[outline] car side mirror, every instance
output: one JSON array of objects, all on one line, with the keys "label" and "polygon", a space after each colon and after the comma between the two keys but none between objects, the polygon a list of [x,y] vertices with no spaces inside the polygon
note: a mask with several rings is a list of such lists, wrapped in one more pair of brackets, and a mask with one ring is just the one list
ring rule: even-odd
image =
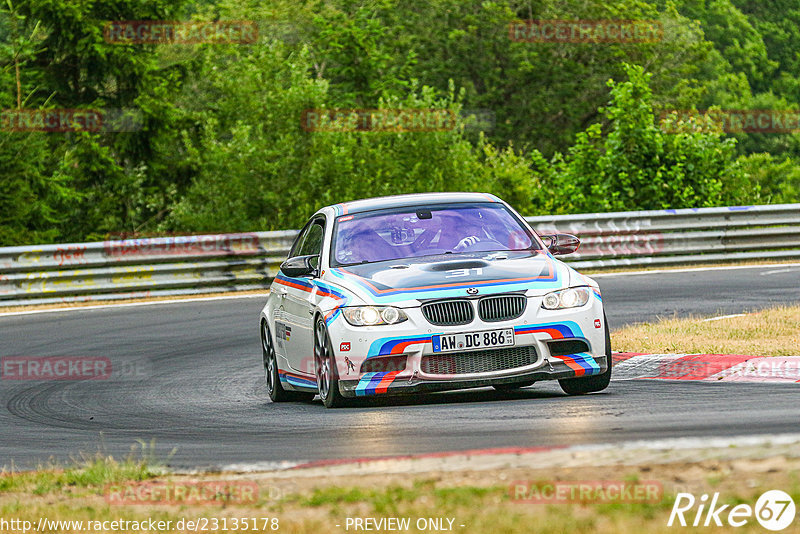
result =
[{"label": "car side mirror", "polygon": [[280,269],[281,272],[288,277],[297,277],[311,275],[316,277],[317,271],[318,255],[307,255],[305,256],[298,256],[287,259],[281,264]]},{"label": "car side mirror", "polygon": [[559,234],[550,234],[541,236],[545,243],[550,253],[554,255],[564,255],[573,253],[580,247],[580,240],[576,236],[569,234]]}]

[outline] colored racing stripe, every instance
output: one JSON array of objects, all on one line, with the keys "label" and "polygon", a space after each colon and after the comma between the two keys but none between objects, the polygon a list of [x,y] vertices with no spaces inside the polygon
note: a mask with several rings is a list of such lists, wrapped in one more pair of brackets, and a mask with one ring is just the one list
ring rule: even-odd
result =
[{"label": "colored racing stripe", "polygon": [[393,338],[382,338],[375,341],[371,344],[366,358],[394,354],[402,354],[409,346],[417,344],[431,343],[432,336],[411,336],[413,337]]},{"label": "colored racing stripe", "polygon": [[555,357],[561,360],[571,369],[575,372],[576,376],[588,376],[600,373],[600,366],[589,353],[577,353],[571,355],[557,356]]},{"label": "colored racing stripe", "polygon": [[376,385],[375,393],[378,394],[386,393],[389,385],[393,382],[395,378],[401,371],[392,371],[394,372],[389,372],[385,375],[377,386]]},{"label": "colored racing stripe", "polygon": [[366,373],[362,376],[357,385],[355,391],[357,396],[361,396],[386,393],[389,385],[393,382],[395,378],[401,371],[393,371],[391,372],[374,372]]},{"label": "colored racing stripe", "polygon": [[[432,336],[409,336],[411,337],[389,338],[382,338],[375,341],[371,344],[366,358],[396,354],[401,354],[406,351],[409,346],[428,343],[432,343]],[[516,335],[536,333],[546,333],[553,339],[584,337],[581,328],[573,321],[565,321],[561,323],[545,323],[519,326],[514,328]]]},{"label": "colored racing stripe", "polygon": [[278,369],[279,378],[282,382],[286,382],[293,386],[308,388],[317,389],[316,379],[312,379],[305,376],[290,372]]},{"label": "colored racing stripe", "polygon": [[516,335],[544,332],[550,335],[552,339],[556,339],[580,337],[584,337],[581,328],[573,321],[565,321],[561,323],[548,323],[525,325],[514,328]]},{"label": "colored racing stripe", "polygon": [[307,292],[314,293],[323,297],[330,297],[337,301],[337,305],[325,314],[324,319],[328,325],[335,320],[340,313],[342,307],[346,305],[349,299],[346,295],[332,288],[322,284],[318,281],[310,282],[297,278],[289,278],[279,273],[274,280],[275,283]]},{"label": "colored racing stripe", "polygon": [[375,296],[405,295],[408,299],[414,297],[408,294],[447,290],[455,290],[467,288],[491,286],[502,286],[527,283],[535,281],[557,281],[558,277],[553,262],[548,260],[547,264],[548,268],[547,272],[534,277],[526,277],[479,281],[468,281],[436,284],[423,286],[379,289],[367,279],[357,275],[343,268],[333,268],[329,271],[336,276],[355,280],[363,287]]}]

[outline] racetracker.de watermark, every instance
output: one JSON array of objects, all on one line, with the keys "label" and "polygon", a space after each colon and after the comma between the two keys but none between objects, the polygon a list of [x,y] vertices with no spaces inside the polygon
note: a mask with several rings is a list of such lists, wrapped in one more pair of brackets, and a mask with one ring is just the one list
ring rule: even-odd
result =
[{"label": "racetracker.de watermark", "polygon": [[509,37],[512,41],[534,43],[655,43],[663,40],[663,26],[659,21],[651,20],[541,20],[518,20],[509,23]]},{"label": "racetracker.de watermark", "polygon": [[386,108],[384,109],[307,109],[302,112],[301,119],[301,127],[307,132],[387,132],[391,133],[408,132],[425,132],[448,131],[454,130],[458,124],[458,117],[454,111],[447,109],[414,109]]},{"label": "racetracker.de watermark", "polygon": [[52,133],[81,132],[99,133],[104,132],[129,132],[142,130],[143,120],[141,112],[136,109],[118,109],[106,108],[104,109],[8,109],[0,110],[0,131],[23,132],[48,132]]},{"label": "racetracker.de watermark", "polygon": [[[112,484],[105,487],[105,497],[107,502],[114,505],[157,504],[186,505],[213,505],[252,504],[258,501],[259,495],[259,488],[256,482],[250,481],[212,480],[214,481],[155,481],[133,482],[118,484]],[[276,499],[281,496],[276,488],[270,491],[269,498]]]},{"label": "racetracker.de watermark", "polygon": [[727,110],[668,110],[660,112],[659,123],[663,132],[670,133],[679,133],[691,131],[737,133],[773,133],[786,134],[800,131],[800,110],[753,110],[729,109]]},{"label": "racetracker.de watermark", "polygon": [[108,357],[64,357],[60,356],[52,357],[24,357],[4,357],[0,360],[3,380],[106,380],[111,376],[112,364]]},{"label": "racetracker.de watermark", "polygon": [[0,378],[4,381],[72,381],[98,380],[109,381],[128,381],[145,380],[153,375],[153,365],[151,360],[144,358],[134,358],[86,356],[9,356],[0,358]]},{"label": "racetracker.de watermark", "polygon": [[110,21],[105,24],[103,31],[105,41],[112,44],[252,44],[258,40],[258,25],[253,21],[221,21],[211,22],[195,21],[191,22],[175,21],[138,20],[134,21]]},{"label": "racetracker.de watermark", "polygon": [[262,250],[259,238],[256,234],[244,233],[242,234],[168,236],[136,239],[110,240],[104,242],[104,251],[107,256],[117,258],[143,256],[182,255],[198,255],[202,254],[215,255],[240,255],[255,254]]},{"label": "racetracker.de watermark", "polygon": [[596,503],[614,503],[618,502],[633,503],[657,503],[662,501],[663,487],[661,483],[656,481],[588,480],[586,481],[515,481],[510,485],[509,492],[511,501],[522,503],[537,504]]}]

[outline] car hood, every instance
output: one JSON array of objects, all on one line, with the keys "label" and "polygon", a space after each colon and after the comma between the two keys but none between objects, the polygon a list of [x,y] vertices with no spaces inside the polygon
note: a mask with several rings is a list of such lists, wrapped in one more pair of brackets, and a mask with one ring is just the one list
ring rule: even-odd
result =
[{"label": "car hood", "polygon": [[412,258],[335,268],[331,268],[325,277],[329,282],[353,293],[364,303],[391,303],[397,305],[413,306],[430,299],[461,297],[477,294],[482,295],[510,292],[525,292],[529,295],[540,295],[569,285],[571,269],[548,254],[538,251],[512,251],[508,252],[430,256],[423,258]]}]

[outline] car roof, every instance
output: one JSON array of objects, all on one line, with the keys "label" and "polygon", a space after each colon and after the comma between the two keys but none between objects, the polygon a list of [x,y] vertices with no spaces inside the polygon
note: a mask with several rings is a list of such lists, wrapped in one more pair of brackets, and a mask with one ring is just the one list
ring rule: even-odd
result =
[{"label": "car roof", "polygon": [[334,209],[337,215],[342,215],[382,209],[405,207],[426,206],[434,204],[468,202],[501,202],[499,198],[493,195],[485,193],[454,192],[456,193],[437,193],[407,194],[372,198],[337,204],[329,207]]}]

